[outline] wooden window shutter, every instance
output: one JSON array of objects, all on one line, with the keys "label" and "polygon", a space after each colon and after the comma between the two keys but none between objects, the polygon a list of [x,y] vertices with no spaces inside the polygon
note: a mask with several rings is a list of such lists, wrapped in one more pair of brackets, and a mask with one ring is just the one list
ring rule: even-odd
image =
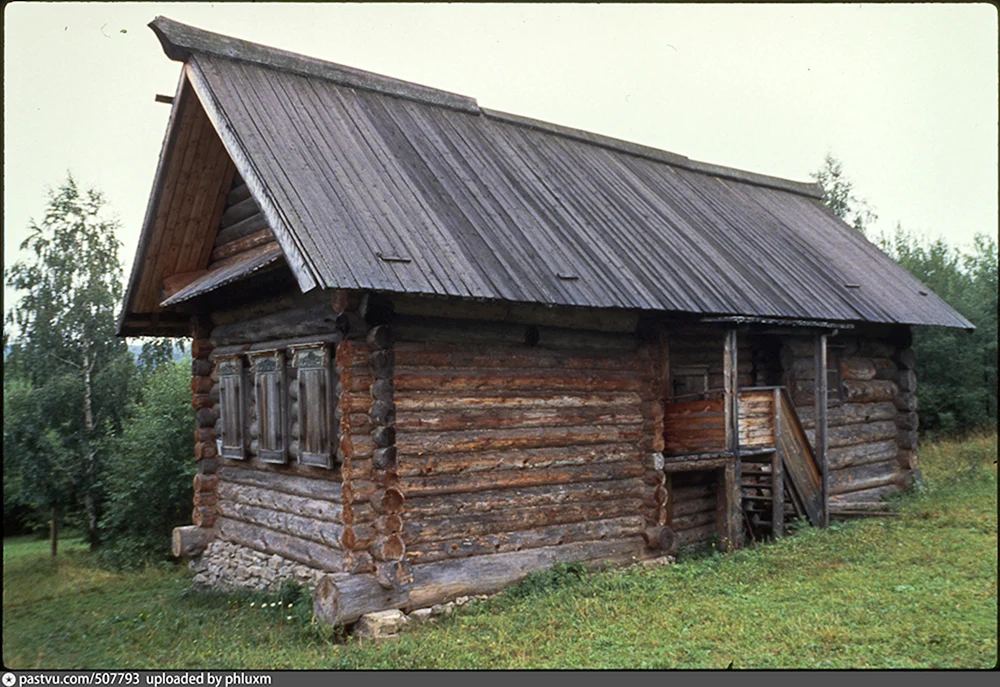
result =
[{"label": "wooden window shutter", "polygon": [[246,410],[243,382],[244,372],[243,359],[238,356],[217,359],[217,366],[220,389],[220,398],[221,437],[219,437],[219,452],[222,457],[241,460],[246,458],[245,424]]},{"label": "wooden window shutter", "polygon": [[285,392],[286,385],[284,355],[282,351],[269,351],[253,355],[258,431],[258,457],[263,462],[283,464],[287,462],[287,420]]},{"label": "wooden window shutter", "polygon": [[297,387],[298,459],[301,464],[319,467],[329,468],[333,467],[333,451],[335,432],[331,430],[334,402],[329,349],[323,344],[309,345],[293,349],[293,363],[297,371]]}]

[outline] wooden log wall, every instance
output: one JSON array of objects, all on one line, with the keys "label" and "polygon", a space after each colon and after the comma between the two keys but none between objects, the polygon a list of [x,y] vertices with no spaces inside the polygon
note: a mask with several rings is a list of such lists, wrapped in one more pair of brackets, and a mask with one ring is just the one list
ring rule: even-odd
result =
[{"label": "wooden log wall", "polygon": [[[398,486],[404,498],[402,532],[408,561],[419,580],[420,567],[434,562],[588,542],[595,546],[613,540],[643,550],[642,534],[647,524],[642,508],[649,507],[654,524],[665,498],[662,473],[647,466],[657,422],[652,355],[631,335],[538,329],[495,324],[464,337],[460,328],[422,324],[396,327],[394,365]],[[536,335],[538,345],[527,344]]]},{"label": "wooden log wall", "polygon": [[[725,332],[722,328],[699,324],[673,325],[669,332],[669,351],[671,368],[674,370],[696,366],[706,366],[708,373],[708,384],[710,389],[722,389],[724,385],[724,344]],[[737,338],[738,365],[737,384],[741,386],[756,386],[754,350],[750,337],[740,332]]]},{"label": "wooden log wall", "polygon": [[212,328],[210,318],[194,316],[191,322],[192,388],[192,402],[195,412],[195,457],[198,462],[198,470],[194,478],[192,524],[202,528],[213,528],[218,517],[216,488],[218,480],[216,475],[219,465],[216,442],[217,399],[218,390],[213,381],[213,363],[208,359],[214,348],[209,338]]},{"label": "wooden log wall", "polygon": [[238,261],[249,251],[275,243],[276,239],[257,203],[252,197],[246,184],[237,174],[233,180],[221,218],[216,239],[212,247],[208,267],[217,266],[221,263]]},{"label": "wooden log wall", "polygon": [[[908,434],[910,426],[916,427],[915,379],[910,368],[903,366],[914,362],[911,349],[887,338],[860,332],[840,335],[829,340],[829,358],[838,363],[841,388],[831,392],[828,411],[828,451],[831,512],[853,508],[860,503],[876,502],[888,493],[896,491],[908,483],[910,470],[916,466],[916,433]],[[812,339],[788,337],[784,340],[781,355],[785,379],[810,442],[815,436],[813,387],[815,374]]]}]

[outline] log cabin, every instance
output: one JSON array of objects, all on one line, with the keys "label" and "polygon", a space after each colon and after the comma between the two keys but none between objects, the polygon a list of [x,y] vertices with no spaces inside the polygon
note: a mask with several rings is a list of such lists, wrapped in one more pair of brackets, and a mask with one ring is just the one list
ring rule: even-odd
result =
[{"label": "log cabin", "polygon": [[174,554],[191,559],[196,585],[270,589],[290,579],[312,587],[318,616],[343,625],[372,610],[421,608],[462,595],[494,591],[556,562],[611,564],[646,559],[709,539],[728,551],[762,537],[780,537],[793,517],[823,527],[833,518],[874,511],[917,477],[917,406],[911,326],[973,326],[824,206],[819,186],[718,166],[641,145],[484,108],[471,98],[200,30],[160,17],[150,24],[168,57],[182,64],[171,112],[117,333],[122,336],[190,337],[196,434],[193,524],[174,531]]}]

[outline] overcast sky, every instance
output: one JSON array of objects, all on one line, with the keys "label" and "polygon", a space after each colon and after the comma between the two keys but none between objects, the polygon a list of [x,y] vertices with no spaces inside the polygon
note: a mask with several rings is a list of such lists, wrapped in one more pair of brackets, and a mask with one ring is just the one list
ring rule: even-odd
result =
[{"label": "overcast sky", "polygon": [[[56,187],[70,169],[79,182],[102,189],[121,220],[122,259],[128,276],[171,107],[153,102],[156,93],[175,93],[180,65],[167,59],[147,23],[159,15],[214,31],[475,97],[480,105],[642,143],[705,161],[802,181],[819,168],[828,150],[841,160],[858,193],[874,206],[879,216],[875,231],[891,231],[897,222],[920,234],[968,247],[975,233],[997,234],[997,13],[991,5],[634,5],[300,4],[118,3],[17,3],[4,6],[4,263],[13,263],[30,218],[42,217],[48,187]],[[5,288],[5,311],[14,295]]]}]

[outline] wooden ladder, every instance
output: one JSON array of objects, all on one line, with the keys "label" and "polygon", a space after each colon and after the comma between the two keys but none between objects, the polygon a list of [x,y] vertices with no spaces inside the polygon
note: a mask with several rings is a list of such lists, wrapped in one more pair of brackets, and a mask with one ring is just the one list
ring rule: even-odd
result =
[{"label": "wooden ladder", "polygon": [[[741,473],[738,477],[741,486],[743,510],[752,535],[765,532],[778,536],[782,536],[786,516],[799,517],[805,516],[813,526],[821,526],[823,518],[823,501],[820,471],[813,451],[794,406],[784,388],[775,388],[774,447],[740,451]],[[781,496],[776,502],[775,494]]]}]

